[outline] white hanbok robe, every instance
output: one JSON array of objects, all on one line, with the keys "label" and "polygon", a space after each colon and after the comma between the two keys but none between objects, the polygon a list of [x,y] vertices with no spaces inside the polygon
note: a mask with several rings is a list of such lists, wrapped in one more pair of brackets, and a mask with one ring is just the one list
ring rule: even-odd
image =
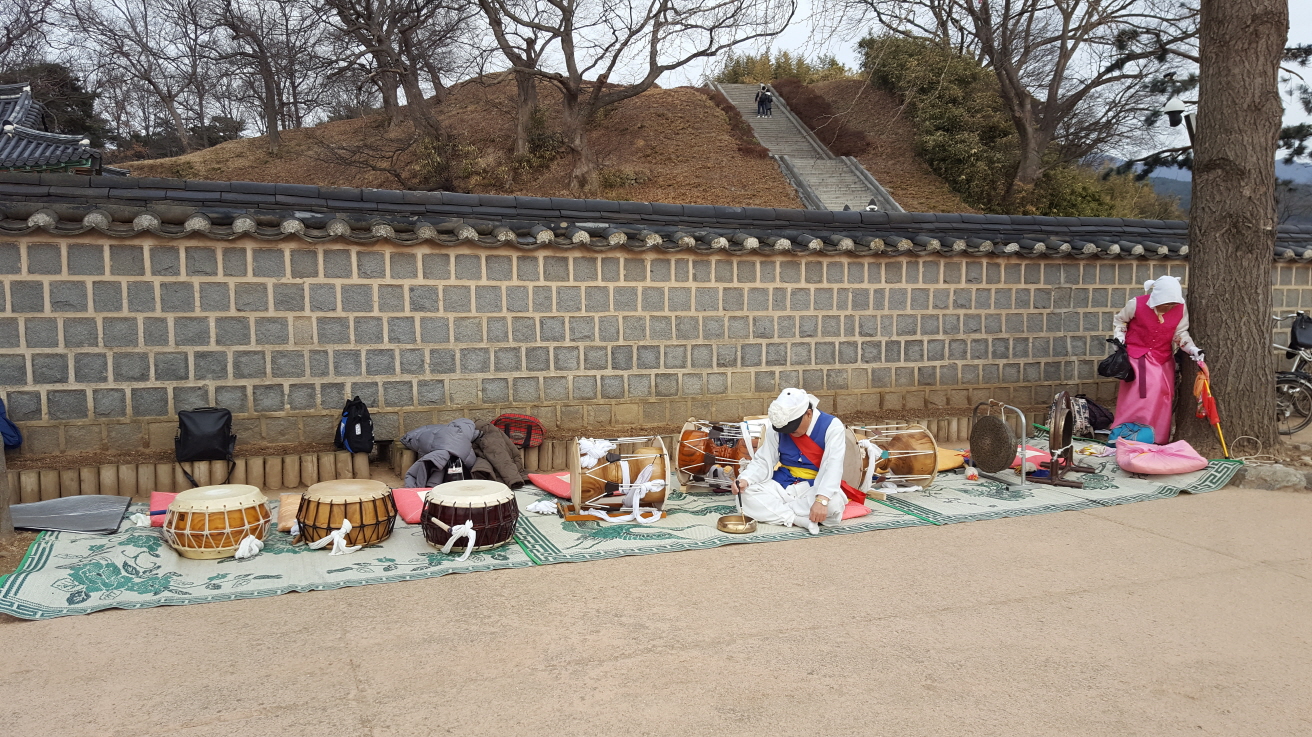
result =
[{"label": "white hanbok robe", "polygon": [[[828,512],[823,525],[840,524],[847,499],[841,488],[846,446],[845,427],[836,417],[829,425],[825,434],[824,452],[816,477],[809,481],[798,481],[785,488],[771,478],[780,462],[779,449],[779,434],[769,426],[765,428],[760,449],[739,476],[750,484],[740,495],[744,514],[762,523],[789,526],[810,527],[809,519],[810,511],[818,495],[829,499]],[[814,411],[806,434],[813,432],[820,416],[818,411]]]}]

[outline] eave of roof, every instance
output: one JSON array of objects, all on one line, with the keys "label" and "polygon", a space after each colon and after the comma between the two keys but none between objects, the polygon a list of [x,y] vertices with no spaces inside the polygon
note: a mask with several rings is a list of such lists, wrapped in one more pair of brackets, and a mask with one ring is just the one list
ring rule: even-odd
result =
[{"label": "eave of roof", "polygon": [[[274,241],[289,238],[312,242],[471,244],[529,249],[544,247],[740,253],[842,253],[927,256],[935,254],[1014,255],[1034,257],[1178,260],[1188,256],[1187,223],[1170,221],[951,214],[797,210],[362,189],[306,185],[49,174],[0,173],[0,234],[21,235],[37,232],[74,236],[93,231],[121,239],[148,233],[167,238],[202,236],[218,240],[248,237]],[[1312,259],[1312,228],[1282,226],[1273,258],[1283,261]]]}]

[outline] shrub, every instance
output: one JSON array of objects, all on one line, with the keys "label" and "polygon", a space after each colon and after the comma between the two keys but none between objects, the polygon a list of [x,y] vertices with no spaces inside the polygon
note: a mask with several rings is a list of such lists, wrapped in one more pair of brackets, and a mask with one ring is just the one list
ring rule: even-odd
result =
[{"label": "shrub", "polygon": [[775,79],[796,78],[808,84],[852,77],[852,72],[831,56],[821,56],[813,63],[801,55],[795,56],[786,51],[780,52],[772,59],[768,49],[757,56],[727,53],[719,71],[713,76],[716,83],[734,83],[765,84]]},{"label": "shrub", "polygon": [[840,120],[827,100],[797,78],[786,78],[773,81],[772,86],[792,111],[833,154],[840,156],[858,156],[869,150],[870,142],[864,133],[847,125]]}]

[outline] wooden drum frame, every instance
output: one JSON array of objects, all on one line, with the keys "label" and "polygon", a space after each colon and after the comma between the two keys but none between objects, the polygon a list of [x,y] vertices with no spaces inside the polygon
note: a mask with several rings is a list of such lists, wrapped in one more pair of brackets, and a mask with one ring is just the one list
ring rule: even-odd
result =
[{"label": "wooden drum frame", "polygon": [[578,438],[571,442],[569,460],[571,487],[571,499],[559,508],[567,521],[592,520],[597,518],[586,514],[585,510],[597,510],[607,513],[633,511],[624,505],[626,484],[634,484],[648,466],[653,468],[647,480],[664,482],[658,490],[645,492],[636,504],[644,509],[662,510],[672,486],[672,477],[668,451],[660,435],[619,438],[602,438],[616,444],[617,448],[600,459],[592,468],[582,469]]},{"label": "wooden drum frame", "polygon": [[495,481],[472,479],[445,483],[433,488],[425,495],[421,523],[424,538],[432,547],[443,548],[451,537],[450,528],[472,521],[476,535],[474,552],[498,547],[510,543],[520,513],[514,493],[507,485]]},{"label": "wooden drum frame", "polygon": [[900,486],[916,485],[927,488],[933,484],[938,472],[938,446],[931,432],[921,424],[902,425],[880,425],[852,428],[858,440],[869,440],[889,455],[883,459],[871,459],[866,452],[862,453],[862,478],[866,478],[871,463],[875,463],[875,471],[878,481],[889,481]]},{"label": "wooden drum frame", "polygon": [[296,515],[301,541],[308,543],[316,542],[339,529],[344,519],[350,520],[352,528],[345,537],[345,544],[349,546],[376,544],[388,538],[393,531],[397,510],[391,489],[383,482],[367,480],[336,480],[321,482],[310,486],[302,497]]},{"label": "wooden drum frame", "polygon": [[272,518],[268,503],[258,487],[233,483],[193,488],[180,493],[169,505],[162,532],[164,539],[182,557],[194,559],[215,559],[233,557],[244,538],[251,536],[263,541]]},{"label": "wooden drum frame", "polygon": [[728,490],[732,482],[751,459],[760,443],[764,428],[759,421],[763,418],[749,418],[737,423],[717,423],[690,418],[682,428],[676,454],[678,477],[682,486],[699,485],[718,490]]}]

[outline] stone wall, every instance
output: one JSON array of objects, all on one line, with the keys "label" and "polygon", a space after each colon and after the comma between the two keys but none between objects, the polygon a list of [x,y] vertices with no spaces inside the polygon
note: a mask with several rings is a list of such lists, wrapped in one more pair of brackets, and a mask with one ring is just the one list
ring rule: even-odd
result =
[{"label": "stone wall", "polygon": [[[678,424],[690,415],[713,418],[759,413],[780,387],[801,386],[819,395],[837,412],[916,413],[935,408],[963,409],[988,396],[1027,406],[1045,403],[1060,386],[1108,399],[1115,388],[1094,374],[1114,312],[1149,277],[1167,272],[1184,277],[1183,263],[998,257],[719,254],[597,253],[586,249],[325,244],[296,246],[244,237],[222,243],[200,237],[50,241],[49,236],[0,244],[0,379],[9,413],[27,435],[24,454],[172,447],[177,410],[213,404],[233,410],[240,442],[327,441],[344,400],[358,394],[372,406],[380,439],[435,421],[523,410],[561,428]],[[1275,266],[1276,307],[1312,304],[1308,266]]]}]

